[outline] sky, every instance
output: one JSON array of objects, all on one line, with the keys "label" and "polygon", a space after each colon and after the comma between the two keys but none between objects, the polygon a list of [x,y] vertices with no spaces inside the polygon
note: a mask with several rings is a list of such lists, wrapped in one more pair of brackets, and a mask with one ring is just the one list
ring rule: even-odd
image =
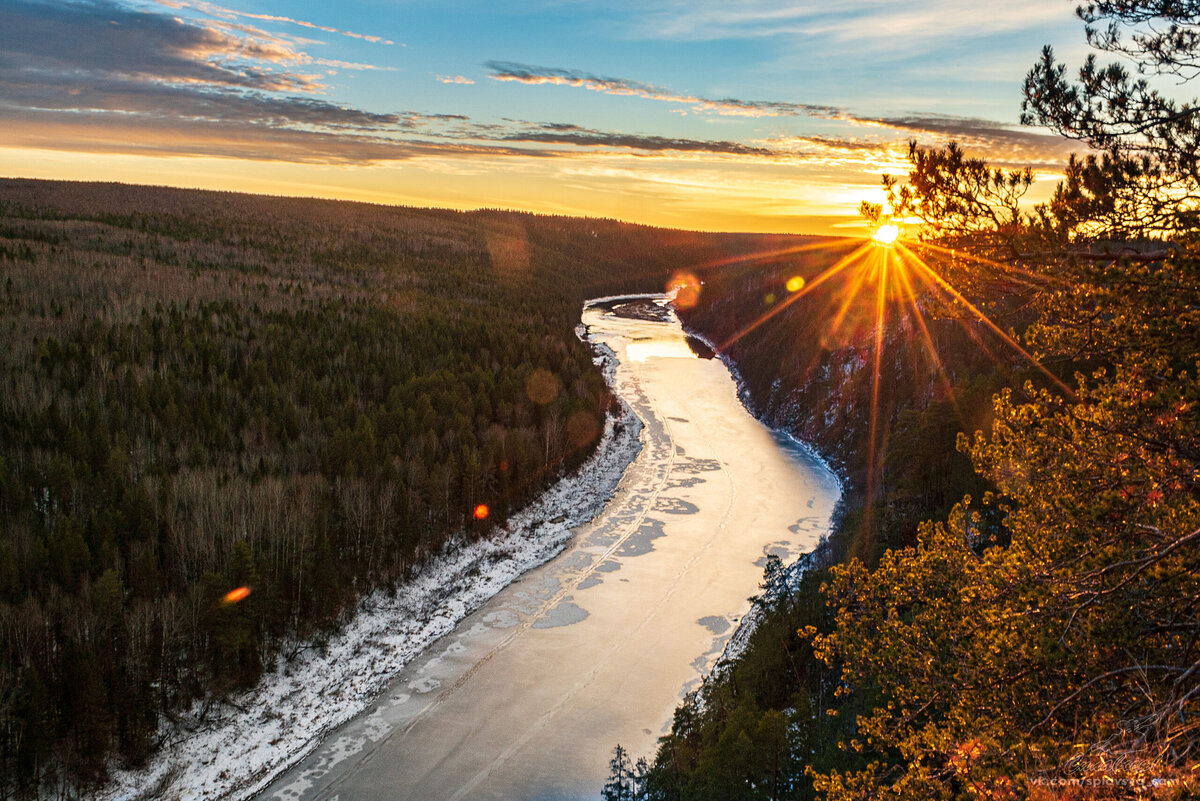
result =
[{"label": "sky", "polygon": [[998,164],[1035,168],[1039,178],[1033,194],[1047,195],[1074,144],[1018,124],[1022,79],[1047,43],[1068,63],[1079,64],[1087,50],[1073,0],[1009,0],[995,6],[974,0],[524,0],[295,0],[1,0],[0,5],[0,175],[141,183],[467,209],[483,207],[600,217],[688,229],[853,234],[860,200],[880,201],[881,174],[904,175],[908,139],[932,146],[954,141]]}]

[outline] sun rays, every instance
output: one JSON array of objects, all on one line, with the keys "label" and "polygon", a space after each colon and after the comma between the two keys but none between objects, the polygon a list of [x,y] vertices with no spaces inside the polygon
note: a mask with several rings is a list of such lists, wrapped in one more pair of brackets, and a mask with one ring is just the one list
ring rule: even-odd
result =
[{"label": "sun rays", "polygon": [[[876,483],[882,462],[877,451],[880,441],[878,430],[880,419],[879,410],[882,357],[887,319],[887,311],[889,267],[893,256],[892,250],[889,246],[877,254],[878,268],[875,302],[873,364],[870,415],[867,486],[867,498],[872,501],[876,496]],[[881,226],[876,232],[876,241],[886,245],[893,244],[898,236],[898,230],[893,226]],[[879,234],[885,227],[893,230],[885,233],[883,238],[878,238]]]},{"label": "sun rays", "polygon": [[897,249],[906,256],[922,275],[928,278],[931,284],[971,313],[975,318],[985,326],[1005,344],[1041,373],[1056,387],[1068,397],[1075,398],[1074,392],[1054,374],[1024,348],[1010,335],[1003,330],[923,260],[901,243],[897,245]]},{"label": "sun rays", "polygon": [[[924,356],[912,364],[923,364],[936,393],[948,400],[963,423],[960,404],[953,389],[953,378],[938,348],[931,320],[959,326],[984,356],[993,362],[1027,366],[1036,371],[1059,392],[1073,398],[1072,390],[955,285],[949,276],[971,270],[971,281],[1033,289],[1060,283],[1060,279],[935,244],[906,239],[899,226],[885,221],[866,239],[843,239],[770,250],[699,264],[691,274],[703,277],[708,271],[761,262],[784,264],[791,255],[825,251],[832,263],[814,275],[795,274],[782,279],[783,288],[764,291],[768,308],[719,344],[717,350],[723,353],[804,298],[809,298],[805,313],[823,321],[819,348],[814,346],[802,373],[806,375],[819,364],[824,352],[849,346],[858,351],[859,364],[869,370],[861,391],[869,397],[866,485],[868,515],[881,485],[891,418],[888,382],[901,379],[903,359],[886,353],[891,348],[908,348]],[[703,281],[696,277],[696,290],[703,292]]]}]

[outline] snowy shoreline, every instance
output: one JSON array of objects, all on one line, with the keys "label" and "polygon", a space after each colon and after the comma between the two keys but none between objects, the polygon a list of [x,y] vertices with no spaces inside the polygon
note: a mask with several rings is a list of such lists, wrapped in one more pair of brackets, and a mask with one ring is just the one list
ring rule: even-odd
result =
[{"label": "snowy shoreline", "polygon": [[[153,798],[249,799],[312,751],[341,724],[369,708],[406,664],[525,572],[546,563],[565,548],[575,528],[592,520],[611,499],[625,470],[641,450],[642,423],[622,398],[619,412],[606,418],[604,432],[594,454],[575,472],[564,477],[484,539],[470,543],[454,538],[397,591],[377,590],[362,600],[352,618],[321,645],[307,643],[291,661],[281,657],[255,688],[213,705],[200,700],[173,721],[164,720],[159,731],[164,745],[142,770],[111,769],[109,783],[93,797],[102,801],[128,801]],[[587,340],[585,330],[576,329],[581,339],[589,344],[610,388],[617,364],[615,353],[607,346]],[[589,300],[586,306],[609,298]]]}]

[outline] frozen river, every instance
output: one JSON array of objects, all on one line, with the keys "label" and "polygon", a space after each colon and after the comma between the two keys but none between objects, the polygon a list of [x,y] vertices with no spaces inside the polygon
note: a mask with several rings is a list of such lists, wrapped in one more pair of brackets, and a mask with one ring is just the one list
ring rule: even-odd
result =
[{"label": "frozen river", "polygon": [[407,665],[375,705],[331,734],[320,747],[273,783],[259,798],[358,801],[501,799],[508,801],[598,800],[613,745],[620,743],[636,755],[651,755],[682,695],[700,684],[757,592],[767,554],[778,554],[786,561],[813,547],[825,531],[840,489],[834,476],[803,450],[753,419],[739,403],[731,375],[720,361],[695,358],[674,316],[665,322],[627,318],[593,306],[582,317],[592,339],[610,346],[619,359],[614,388],[645,423],[642,451],[626,471],[616,495],[597,518],[576,530],[568,548],[552,561],[525,574]]}]

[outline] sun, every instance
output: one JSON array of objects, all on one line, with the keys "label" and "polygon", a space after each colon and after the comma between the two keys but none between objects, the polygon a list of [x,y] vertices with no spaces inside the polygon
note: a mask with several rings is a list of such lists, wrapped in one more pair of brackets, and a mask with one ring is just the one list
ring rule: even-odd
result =
[{"label": "sun", "polygon": [[891,246],[897,241],[900,235],[900,231],[899,227],[890,223],[878,226],[874,231],[871,238],[877,244],[885,246]]}]

